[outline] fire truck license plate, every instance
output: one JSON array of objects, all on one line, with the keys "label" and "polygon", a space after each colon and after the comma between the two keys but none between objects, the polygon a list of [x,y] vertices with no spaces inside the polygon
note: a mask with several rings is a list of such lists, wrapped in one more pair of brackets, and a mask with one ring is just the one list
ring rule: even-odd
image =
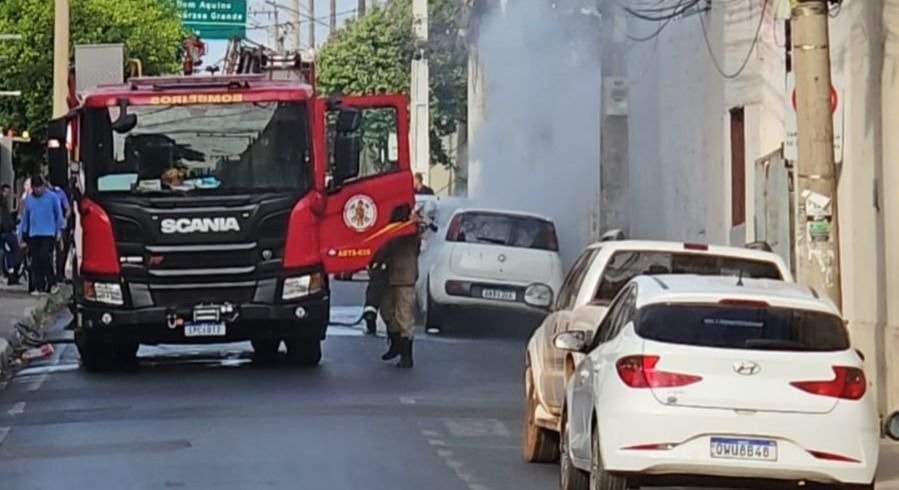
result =
[{"label": "fire truck license plate", "polygon": [[226,336],[226,328],[224,323],[202,322],[204,323],[187,323],[184,328],[184,333],[186,337],[201,337]]}]

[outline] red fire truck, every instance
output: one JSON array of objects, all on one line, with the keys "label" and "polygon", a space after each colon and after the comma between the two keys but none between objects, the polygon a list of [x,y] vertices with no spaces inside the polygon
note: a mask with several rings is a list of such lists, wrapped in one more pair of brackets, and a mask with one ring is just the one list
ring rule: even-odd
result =
[{"label": "red fire truck", "polygon": [[251,342],[258,359],[273,359],[284,342],[288,359],[299,365],[318,365],[329,320],[329,275],[364,269],[377,251],[393,239],[417,231],[409,217],[414,205],[408,141],[407,99],[401,94],[320,98],[307,80],[279,80],[270,73],[243,75],[132,78],[119,85],[97,87],[78,95],[76,107],[64,118],[50,124],[51,175],[66,175],[69,161],[80,171],[82,192],[78,205],[82,246],[75,270],[75,337],[84,367],[90,370],[115,368],[134,361],[140,344]]}]

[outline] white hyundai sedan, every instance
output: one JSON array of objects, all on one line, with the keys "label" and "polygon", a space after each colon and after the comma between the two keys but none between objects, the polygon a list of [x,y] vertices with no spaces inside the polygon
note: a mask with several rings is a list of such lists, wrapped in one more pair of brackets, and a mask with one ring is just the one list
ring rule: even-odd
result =
[{"label": "white hyundai sedan", "polygon": [[568,384],[562,424],[561,465],[563,489],[623,489],[628,486],[680,485],[696,483],[769,489],[784,483],[800,487],[816,484],[834,488],[872,489],[879,456],[880,430],[875,403],[864,373],[862,355],[851,347],[848,332],[834,305],[807,287],[778,281],[724,277],[663,275],[635,277],[616,297],[593,338],[583,331],[562,332],[554,339],[558,348],[586,353]]},{"label": "white hyundai sedan", "polygon": [[491,309],[543,312],[558,292],[564,275],[554,223],[546,217],[511,211],[463,208],[455,211],[447,226],[443,240],[436,246],[424,276],[424,294],[426,325],[429,329],[440,329],[455,307],[484,307]]}]

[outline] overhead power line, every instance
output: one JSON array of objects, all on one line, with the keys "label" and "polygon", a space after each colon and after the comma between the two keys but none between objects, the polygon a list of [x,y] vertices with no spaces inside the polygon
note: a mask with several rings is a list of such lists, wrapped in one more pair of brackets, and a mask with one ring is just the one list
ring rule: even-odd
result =
[{"label": "overhead power line", "polygon": [[733,73],[727,73],[715,55],[709,37],[703,16],[699,15],[699,20],[703,34],[704,39],[709,55],[712,60],[715,67],[721,76],[727,79],[736,79],[745,71],[757,46],[760,39],[761,30],[764,22],[768,4],[768,0],[764,0],[758,24],[752,41],[749,49],[745,56],[741,65],[737,71]]}]

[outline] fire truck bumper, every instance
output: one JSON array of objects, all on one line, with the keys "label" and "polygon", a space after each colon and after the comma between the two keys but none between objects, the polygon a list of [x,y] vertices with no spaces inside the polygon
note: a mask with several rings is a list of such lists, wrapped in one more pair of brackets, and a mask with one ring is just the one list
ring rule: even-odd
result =
[{"label": "fire truck bumper", "polygon": [[111,341],[134,342],[145,344],[192,344],[237,342],[255,339],[324,339],[330,319],[329,297],[325,296],[295,302],[280,304],[201,305],[192,308],[173,309],[164,307],[151,307],[135,309],[112,308],[93,304],[78,304],[76,310],[76,328],[93,336],[103,337]]}]

